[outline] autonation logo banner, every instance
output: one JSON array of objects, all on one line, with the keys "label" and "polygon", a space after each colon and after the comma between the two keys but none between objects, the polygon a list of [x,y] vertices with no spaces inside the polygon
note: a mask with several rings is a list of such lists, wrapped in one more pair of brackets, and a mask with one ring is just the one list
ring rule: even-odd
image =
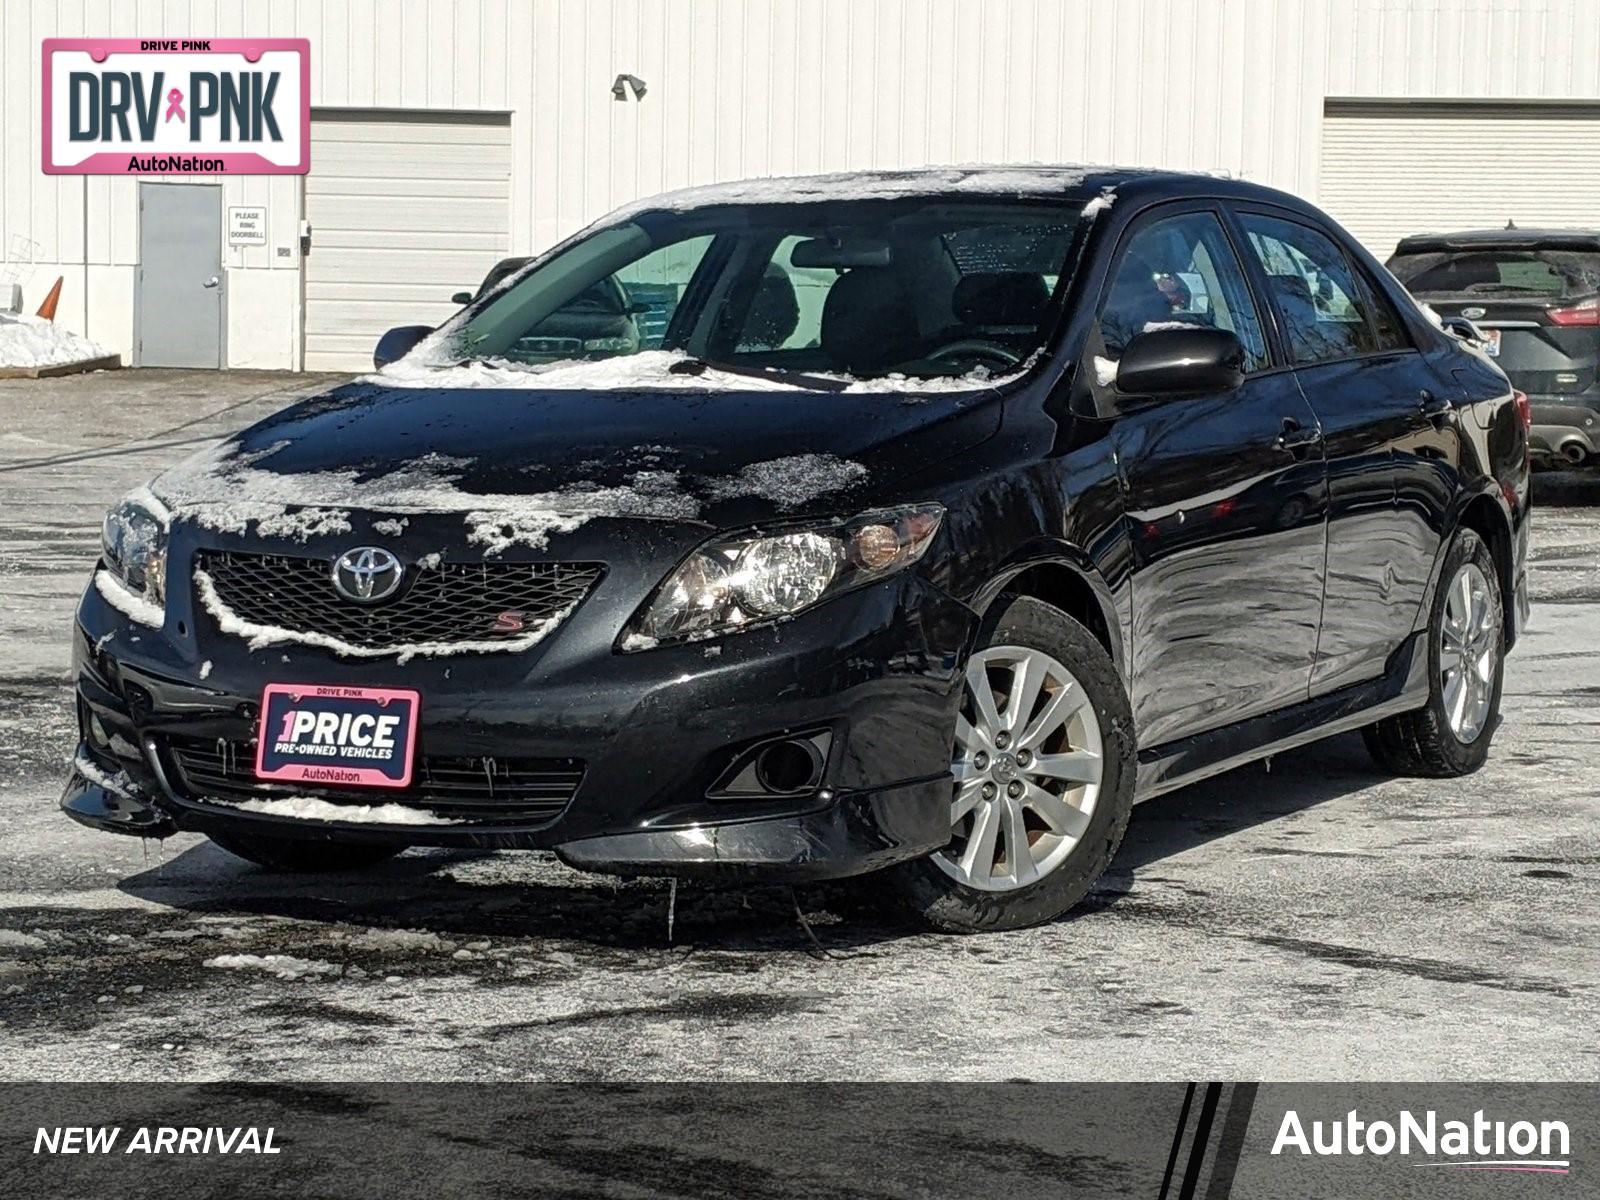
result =
[{"label": "autonation logo banner", "polygon": [[309,168],[308,39],[80,39],[56,38],[43,41],[43,171],[48,174],[164,174],[168,173],[305,174]]},{"label": "autonation logo banner", "polygon": [[1304,1119],[1295,1108],[1283,1112],[1271,1150],[1272,1155],[1394,1157],[1413,1160],[1410,1165],[1472,1171],[1567,1175],[1571,1171],[1569,1127],[1563,1120],[1507,1120],[1490,1117],[1481,1109],[1457,1117],[1430,1109],[1420,1113],[1405,1109],[1378,1117],[1364,1116],[1355,1108],[1332,1120]]}]

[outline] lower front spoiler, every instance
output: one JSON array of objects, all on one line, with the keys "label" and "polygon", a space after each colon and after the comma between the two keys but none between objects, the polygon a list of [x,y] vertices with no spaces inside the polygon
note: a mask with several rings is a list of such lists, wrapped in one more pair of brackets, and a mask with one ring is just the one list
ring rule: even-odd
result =
[{"label": "lower front spoiler", "polygon": [[[812,812],[675,829],[645,830],[587,838],[553,846],[555,854],[575,869],[621,875],[655,875],[771,883],[811,881],[855,876],[936,851],[949,843],[951,782],[946,776],[870,792],[847,794]],[[79,823],[101,831],[161,839],[183,830],[199,832],[225,827],[314,840],[462,846],[484,849],[534,847],[530,839],[481,829],[450,830],[442,826],[356,825],[182,809],[182,820],[134,786],[123,789],[110,780],[93,781],[74,766],[59,804],[64,813]]]},{"label": "lower front spoiler", "polygon": [[566,864],[581,870],[620,875],[659,875],[685,878],[744,879],[754,882],[804,882],[854,876],[931,853],[949,844],[951,781],[946,776],[878,791],[841,796],[825,809],[805,814],[665,830],[646,830],[588,838],[555,846],[555,852]]},{"label": "lower front spoiler", "polygon": [[61,810],[74,821],[97,830],[142,837],[164,838],[178,832],[178,826],[171,815],[132,790],[122,791],[107,783],[92,782],[74,767],[60,801]]}]

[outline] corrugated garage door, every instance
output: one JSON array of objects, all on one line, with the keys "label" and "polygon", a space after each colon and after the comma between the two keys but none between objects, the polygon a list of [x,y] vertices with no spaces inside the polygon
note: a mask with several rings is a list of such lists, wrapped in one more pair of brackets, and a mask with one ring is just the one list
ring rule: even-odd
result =
[{"label": "corrugated garage door", "polygon": [[510,118],[500,115],[339,111],[313,113],[310,169],[305,186],[306,217],[312,228],[311,250],[305,262],[305,367],[309,370],[370,370],[372,351],[381,332],[400,324],[437,324],[457,310],[448,298],[459,290],[474,290],[490,266],[509,252]]},{"label": "corrugated garage door", "polygon": [[1328,101],[1323,126],[1319,203],[1382,260],[1391,254],[1399,238],[1411,233],[1501,227],[1510,219],[1522,226],[1600,227],[1600,107],[1593,104],[1417,103]]}]

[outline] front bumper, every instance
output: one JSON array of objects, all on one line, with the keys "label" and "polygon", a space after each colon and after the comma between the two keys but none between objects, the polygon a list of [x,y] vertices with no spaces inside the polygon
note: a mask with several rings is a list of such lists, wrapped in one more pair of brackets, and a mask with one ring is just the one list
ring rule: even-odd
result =
[{"label": "front bumper", "polygon": [[[392,662],[347,660],[303,644],[254,650],[201,624],[156,631],[131,623],[90,588],[80,606],[74,653],[84,768],[71,771],[61,804],[68,817],[99,829],[144,836],[229,829],[301,838],[483,848],[550,848],[576,867],[625,874],[720,875],[779,881],[852,875],[928,853],[948,843],[949,749],[963,666],[978,624],[972,611],[912,574],[840,597],[786,623],[718,640],[623,654],[614,650],[615,632],[582,609],[542,644],[524,653]],[[244,810],[191,786],[174,748],[218,739],[235,744],[252,740],[261,688],[269,681],[413,687],[423,694],[417,752],[495,761],[533,757],[581,761],[581,781],[554,818],[494,817],[425,824],[306,820]],[[828,733],[826,760],[816,786],[802,795],[708,796],[749,746],[802,729]],[[379,805],[396,798],[374,788],[362,801]],[[266,798],[291,790],[245,782]]]}]

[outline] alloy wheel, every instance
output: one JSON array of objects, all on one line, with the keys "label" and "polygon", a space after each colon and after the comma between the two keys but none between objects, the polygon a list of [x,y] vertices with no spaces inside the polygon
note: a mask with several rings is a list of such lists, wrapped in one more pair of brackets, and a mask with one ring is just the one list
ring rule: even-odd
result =
[{"label": "alloy wheel", "polygon": [[1022,646],[997,646],[978,651],[969,662],[951,770],[956,782],[951,808],[952,842],[933,861],[961,884],[983,891],[1008,891],[1026,886],[1051,873],[1068,857],[1086,831],[1098,800],[1103,771],[1101,732],[1093,704],[1070,670],[1050,655]]},{"label": "alloy wheel", "polygon": [[1499,648],[1500,617],[1485,574],[1476,562],[1465,562],[1450,582],[1446,596],[1439,657],[1440,684],[1446,718],[1455,737],[1464,744],[1473,742],[1482,732],[1492,703]]}]

